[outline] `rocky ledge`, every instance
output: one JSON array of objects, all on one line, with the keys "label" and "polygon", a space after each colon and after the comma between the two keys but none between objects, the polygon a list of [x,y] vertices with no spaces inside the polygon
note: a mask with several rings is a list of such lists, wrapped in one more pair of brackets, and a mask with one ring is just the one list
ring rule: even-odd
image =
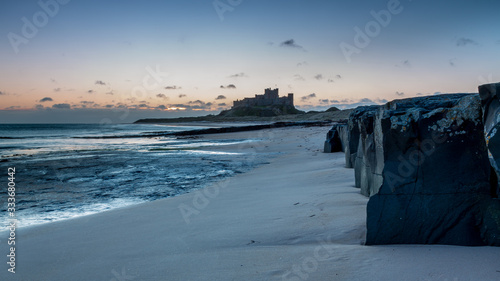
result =
[{"label": "rocky ledge", "polygon": [[361,107],[351,112],[347,124],[336,124],[327,137],[328,142],[336,145],[325,146],[325,153],[331,146],[346,153],[346,167],[354,169],[356,186],[361,189],[361,193],[369,197],[367,208],[367,227],[366,244],[443,244],[475,246],[480,245],[491,245],[500,246],[500,202],[499,198],[500,134],[496,134],[500,128],[500,97],[496,94],[500,88],[500,83],[479,86],[479,94],[451,94],[396,100],[381,106]]}]

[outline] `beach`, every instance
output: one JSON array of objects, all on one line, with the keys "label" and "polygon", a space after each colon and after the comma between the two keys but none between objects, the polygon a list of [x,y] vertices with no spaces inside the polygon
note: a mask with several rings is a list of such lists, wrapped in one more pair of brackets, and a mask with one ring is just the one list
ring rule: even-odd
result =
[{"label": "beach", "polygon": [[[259,139],[259,142],[209,148],[215,152],[222,150],[248,153],[249,159],[262,153],[271,154],[268,163],[260,165],[250,171],[226,178],[209,186],[170,198],[157,200],[77,218],[18,229],[16,233],[16,274],[9,273],[7,264],[0,274],[0,280],[500,280],[500,247],[471,247],[432,245],[398,245],[364,246],[367,198],[354,187],[354,170],[345,168],[344,153],[322,154],[323,143],[328,127],[289,127],[249,132],[230,133],[233,139]],[[1,232],[0,252],[8,254],[7,232]],[[226,138],[226,134],[202,135],[205,140],[216,140]]]}]

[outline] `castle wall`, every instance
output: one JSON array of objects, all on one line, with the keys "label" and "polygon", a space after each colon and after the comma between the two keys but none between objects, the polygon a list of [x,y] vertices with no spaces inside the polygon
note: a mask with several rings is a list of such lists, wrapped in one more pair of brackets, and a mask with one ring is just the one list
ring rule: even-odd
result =
[{"label": "castle wall", "polygon": [[245,98],[242,100],[238,100],[233,102],[233,107],[237,107],[246,106],[246,107],[253,106],[261,106],[284,105],[289,105],[293,106],[293,94],[287,94],[289,96],[279,97],[278,89],[271,90],[270,88],[265,89],[264,95],[255,95],[255,98]]}]

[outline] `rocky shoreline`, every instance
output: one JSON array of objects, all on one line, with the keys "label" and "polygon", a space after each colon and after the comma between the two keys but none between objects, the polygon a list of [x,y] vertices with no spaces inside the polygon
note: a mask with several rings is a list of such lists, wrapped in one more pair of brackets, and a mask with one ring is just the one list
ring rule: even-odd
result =
[{"label": "rocky shoreline", "polygon": [[345,151],[347,168],[354,168],[356,187],[360,188],[362,194],[368,197],[366,244],[441,244],[475,246],[484,245],[500,246],[500,210],[499,189],[500,137],[496,135],[499,126],[500,99],[496,94],[500,87],[500,83],[479,86],[479,94],[449,94],[398,100],[379,106],[359,107],[350,114],[347,122],[335,125],[328,134],[324,152]]}]

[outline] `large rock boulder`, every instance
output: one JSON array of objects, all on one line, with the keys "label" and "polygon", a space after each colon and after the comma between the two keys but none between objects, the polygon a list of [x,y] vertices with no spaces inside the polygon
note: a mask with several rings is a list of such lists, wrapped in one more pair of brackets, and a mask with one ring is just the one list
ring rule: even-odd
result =
[{"label": "large rock boulder", "polygon": [[347,134],[346,138],[347,138],[345,149],[346,164],[346,168],[354,168],[356,159],[356,156],[360,139],[359,123],[359,118],[368,112],[377,111],[379,106],[373,105],[375,106],[361,106],[352,111],[348,118],[347,129]]},{"label": "large rock boulder", "polygon": [[[396,243],[427,244],[478,245],[492,244],[489,240],[494,232],[484,232],[481,224],[485,207],[484,203],[490,199],[490,167],[483,129],[480,98],[473,94],[453,94],[393,101],[383,106],[373,118],[373,126],[367,124],[361,126],[367,134],[365,146],[361,151],[367,151],[365,159],[369,159],[370,169],[381,175],[382,181],[369,184],[368,190],[371,196],[367,208],[367,229],[366,244],[392,244]],[[489,226],[494,227],[495,219],[493,215],[487,218]]]},{"label": "large rock boulder", "polygon": [[327,134],[326,139],[324,145],[324,153],[328,153],[339,152],[344,151],[344,149],[340,135],[339,128],[339,127],[346,126],[345,124],[335,124],[329,131]]},{"label": "large rock boulder", "polygon": [[381,167],[383,167],[383,159],[376,149],[375,136],[376,132],[374,127],[375,123],[375,118],[381,107],[374,108],[368,110],[358,117],[358,124],[359,138],[356,159],[354,164],[355,174],[355,183],[356,187],[360,188],[363,195],[368,196],[373,193],[373,188],[378,189],[382,183],[383,180]]},{"label": "large rock boulder", "polygon": [[[484,131],[489,153],[491,164],[497,175],[500,175],[500,134],[498,134],[500,130],[500,83],[494,84],[486,84],[478,87],[483,113]],[[500,192],[498,183],[495,189],[494,187],[492,191],[497,199]]]},{"label": "large rock boulder", "polygon": [[495,83],[478,86],[479,94],[483,111],[483,115],[484,131],[489,154],[489,158],[492,168],[492,173],[490,189],[491,199],[483,202],[483,212],[481,228],[483,237],[488,244],[500,246],[500,185],[498,180],[500,173],[500,134],[498,134],[500,127],[500,83]]}]

